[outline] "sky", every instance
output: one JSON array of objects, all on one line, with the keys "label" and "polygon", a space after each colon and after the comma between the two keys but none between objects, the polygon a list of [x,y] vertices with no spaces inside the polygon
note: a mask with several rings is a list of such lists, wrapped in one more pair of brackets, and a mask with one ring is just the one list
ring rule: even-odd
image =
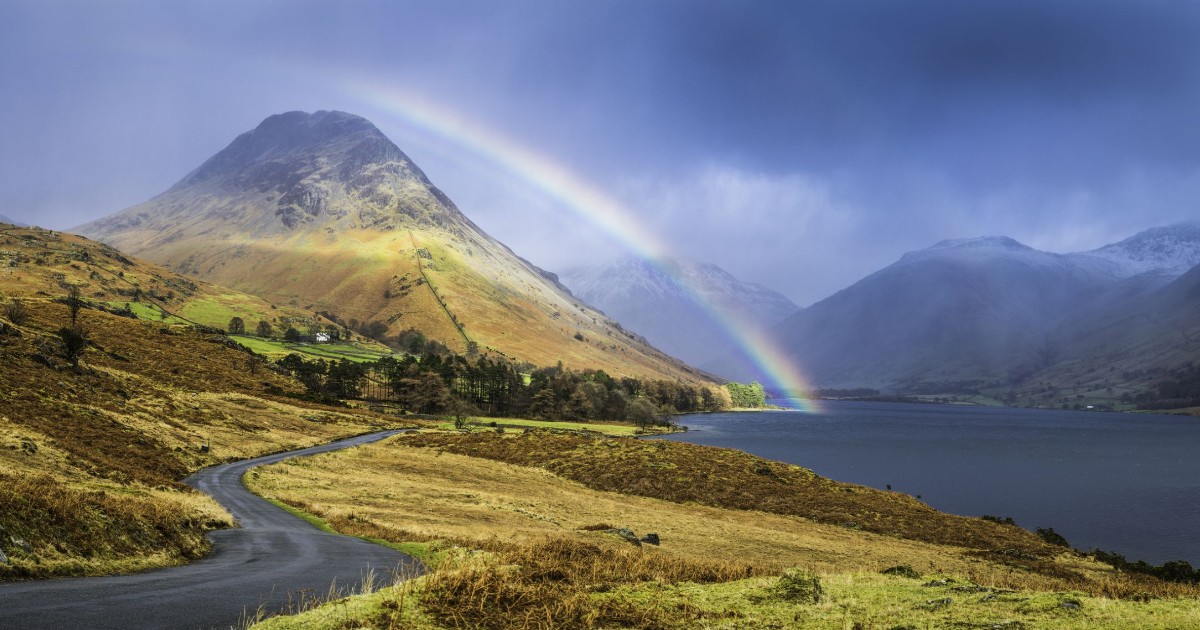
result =
[{"label": "sky", "polygon": [[629,242],[573,208],[572,188],[547,191],[528,165],[549,165],[601,194],[677,257],[718,264],[740,278],[772,287],[805,306],[916,250],[945,239],[1003,234],[1049,252],[1083,251],[1114,242],[1149,227],[1197,219],[1200,173],[1200,3],[1149,0],[739,1],[670,0],[522,1],[179,2],[2,0],[0,12],[0,216],[63,230],[152,198],[272,113],[337,109],[374,121],[475,222],[528,260],[553,271],[630,254]]}]

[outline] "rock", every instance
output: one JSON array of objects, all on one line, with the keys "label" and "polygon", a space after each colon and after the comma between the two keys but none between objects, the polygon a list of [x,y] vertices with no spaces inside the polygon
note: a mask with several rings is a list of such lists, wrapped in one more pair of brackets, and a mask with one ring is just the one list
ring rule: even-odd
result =
[{"label": "rock", "polygon": [[920,579],[920,574],[909,565],[897,565],[885,569],[881,571],[881,574],[888,575],[892,575],[915,579]]},{"label": "rock", "polygon": [[616,535],[636,546],[641,546],[641,540],[636,535],[633,530],[626,528],[613,528],[611,529],[603,530],[604,532]]},{"label": "rock", "polygon": [[950,606],[954,602],[950,597],[942,598],[925,601],[925,606],[931,609],[938,609]]},{"label": "rock", "polygon": [[1061,602],[1059,606],[1064,609],[1071,610],[1080,610],[1082,607],[1082,603],[1077,600],[1071,599],[1073,600],[1069,600]]},{"label": "rock", "polygon": [[938,587],[945,586],[950,582],[946,579],[939,579],[930,581],[922,585],[924,587]]},{"label": "rock", "polygon": [[656,533],[648,533],[640,539],[642,543],[658,546],[660,545],[660,536]]},{"label": "rock", "polygon": [[17,536],[11,536],[10,539],[12,545],[16,547],[25,554],[32,555],[33,553],[33,549],[32,545],[22,538]]},{"label": "rock", "polygon": [[7,556],[3,551],[4,550],[0,550],[0,565],[7,565],[9,564],[9,560]]}]

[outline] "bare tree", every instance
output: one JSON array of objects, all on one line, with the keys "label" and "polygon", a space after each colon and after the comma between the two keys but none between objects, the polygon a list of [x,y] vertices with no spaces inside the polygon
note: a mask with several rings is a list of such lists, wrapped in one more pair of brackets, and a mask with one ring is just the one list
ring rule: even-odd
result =
[{"label": "bare tree", "polygon": [[3,313],[5,318],[15,325],[22,325],[28,320],[28,310],[20,300],[16,298],[12,298],[12,300],[4,306]]},{"label": "bare tree", "polygon": [[72,284],[67,286],[67,295],[65,301],[70,313],[71,327],[75,328],[77,325],[78,314],[83,305],[80,289],[78,285]]}]

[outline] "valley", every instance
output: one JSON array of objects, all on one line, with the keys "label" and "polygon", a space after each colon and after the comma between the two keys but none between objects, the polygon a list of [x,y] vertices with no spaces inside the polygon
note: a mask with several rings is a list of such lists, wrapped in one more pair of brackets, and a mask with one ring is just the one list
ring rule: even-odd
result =
[{"label": "valley", "polygon": [[[788,352],[802,353],[816,383],[1021,404],[1040,395],[1048,405],[1144,391],[1178,372],[1162,365],[1191,355],[1163,334],[1163,321],[1190,335],[1194,271],[1176,273],[1191,249],[1133,245],[1086,256],[1047,254],[1002,237],[947,242],[914,254],[822,302],[801,310],[777,292],[735,279],[718,267],[662,261],[558,276],[533,266],[476,226],[367,120],[342,112],[291,113],[268,118],[156,198],[80,228],[89,237],[34,228],[0,225],[0,340],[3,411],[0,415],[0,580],[34,585],[47,577],[121,574],[210,561],[216,542],[254,532],[252,526],[180,481],[203,468],[389,429],[417,430],[345,451],[286,461],[246,473],[247,486],[321,528],[410,553],[431,569],[420,579],[305,599],[303,616],[276,600],[250,619],[266,627],[370,626],[459,627],[759,627],[770,624],[828,627],[974,622],[1071,627],[1173,624],[1197,614],[1195,582],[1124,571],[1006,522],[942,513],[906,494],[833,481],[802,467],[723,449],[636,438],[669,430],[673,414],[718,411],[764,397],[761,386],[725,382],[732,360],[697,369],[653,345],[623,319],[676,332],[680,353],[733,351],[714,337],[722,326],[776,327]],[[636,306],[617,317],[588,305],[591,298]],[[1134,240],[1191,243],[1183,229]],[[1143,347],[1118,364],[1110,353]],[[715,310],[696,318],[695,308],[709,300]]]},{"label": "valley", "polygon": [[[1148,229],[1120,242],[1088,252],[1060,254],[1039,251],[1002,236],[948,241],[904,255],[899,261],[789,317],[771,331],[786,355],[803,367],[814,391],[868,389],[887,395],[909,395],[931,400],[990,401],[1015,406],[1119,410],[1185,408],[1200,406],[1200,398],[1158,393],[1200,357],[1200,324],[1194,288],[1200,271],[1200,228],[1195,223]],[[727,357],[706,367],[740,380],[763,377]]]}]

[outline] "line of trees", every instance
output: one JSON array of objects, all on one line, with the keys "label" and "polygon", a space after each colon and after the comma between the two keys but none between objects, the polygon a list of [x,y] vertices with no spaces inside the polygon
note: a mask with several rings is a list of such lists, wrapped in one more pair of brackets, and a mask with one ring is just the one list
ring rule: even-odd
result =
[{"label": "line of trees", "polygon": [[631,421],[643,426],[667,423],[667,417],[674,414],[727,409],[728,401],[711,388],[664,380],[646,380],[628,377],[615,378],[600,370],[575,371],[559,365],[523,373],[513,363],[484,356],[470,357],[454,354],[427,353],[418,357],[410,355],[402,359],[386,357],[374,363],[356,363],[346,360],[307,359],[293,353],[276,362],[279,367],[302,381],[311,395],[336,399],[369,399],[390,401],[413,413],[434,414],[453,412],[461,402],[477,413],[497,417],[529,417],[550,420],[579,421],[603,419]]},{"label": "line of trees", "polygon": [[735,408],[761,408],[765,406],[765,393],[762,385],[756,381],[749,384],[731,382],[726,384],[726,387],[729,392],[731,405]]},{"label": "line of trees", "polygon": [[1170,370],[1158,380],[1154,388],[1134,396],[1128,393],[1121,395],[1122,402],[1134,402],[1142,409],[1164,409],[1200,406],[1200,367],[1189,362],[1181,366]]}]

